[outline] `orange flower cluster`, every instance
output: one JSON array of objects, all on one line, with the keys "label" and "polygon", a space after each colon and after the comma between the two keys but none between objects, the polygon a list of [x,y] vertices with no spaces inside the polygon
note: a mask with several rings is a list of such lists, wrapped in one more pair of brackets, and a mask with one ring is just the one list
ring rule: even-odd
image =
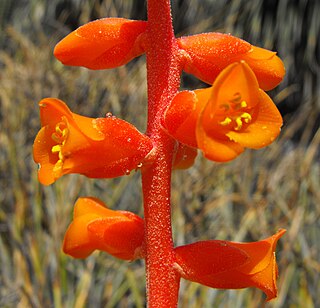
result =
[{"label": "orange flower cluster", "polygon": [[[211,85],[205,89],[178,92],[161,116],[162,126],[169,135],[177,141],[174,155],[173,168],[179,169],[191,167],[199,148],[209,160],[221,162],[230,161],[243,152],[245,148],[259,149],[271,143],[278,136],[282,123],[281,115],[270,98],[264,91],[272,89],[279,84],[285,73],[282,61],[272,52],[252,45],[231,35],[216,33],[207,33],[175,39],[180,61],[179,67]],[[39,165],[38,175],[41,183],[49,185],[65,174],[78,173],[93,178],[109,178],[124,175],[137,168],[146,158],[154,146],[151,137],[141,133],[129,123],[111,116],[94,119],[72,113],[65,103],[57,99],[49,98],[40,101],[41,128],[34,142],[34,159]],[[281,230],[276,234],[260,242],[248,243],[239,243],[224,241],[205,241],[174,248],[176,271],[183,278],[216,288],[234,288],[257,287],[265,292],[269,301],[276,296],[277,265],[275,259],[276,243],[285,231]],[[98,248],[120,259],[131,260],[145,257],[144,220],[131,212],[108,210],[100,200],[88,197],[79,199],[75,204],[73,221],[66,232],[63,249],[68,254],[76,258],[85,258]],[[87,24],[74,31],[56,46],[54,54],[63,64],[81,66],[91,69],[105,69],[119,66],[146,52],[148,45],[148,22],[116,18],[105,18]]]},{"label": "orange flower cluster", "polygon": [[[207,33],[183,37],[176,40],[182,55],[182,64],[183,70],[212,85],[210,88],[191,91],[184,91],[177,94],[164,116],[164,126],[170,135],[180,142],[187,146],[201,149],[208,159],[221,162],[234,159],[246,148],[258,149],[269,144],[278,136],[282,122],[281,116],[272,101],[263,90],[270,90],[280,83],[285,73],[283,64],[279,57],[274,52],[253,46],[247,42],[228,34],[214,33]],[[54,52],[55,56],[64,64],[84,66],[93,69],[102,69],[115,67],[126,63],[145,52],[147,44],[147,22],[129,20],[121,18],[105,18],[87,24],[74,31],[57,45]]]}]

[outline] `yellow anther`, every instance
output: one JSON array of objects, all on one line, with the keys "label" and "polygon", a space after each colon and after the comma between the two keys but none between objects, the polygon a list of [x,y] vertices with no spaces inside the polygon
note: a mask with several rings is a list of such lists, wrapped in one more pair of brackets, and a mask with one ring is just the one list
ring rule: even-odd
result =
[{"label": "yellow anther", "polygon": [[230,124],[232,121],[232,119],[228,117],[226,117],[223,121],[219,122],[222,126],[226,126]]},{"label": "yellow anther", "polygon": [[248,113],[244,112],[246,113],[244,113],[240,116],[243,120],[244,118],[244,122],[246,123],[248,123],[252,120],[252,116]]},{"label": "yellow anther", "polygon": [[233,129],[235,129],[237,131],[241,129],[243,124],[242,125],[242,121],[241,117],[237,117],[235,120],[237,126]]},{"label": "yellow anther", "polygon": [[66,129],[63,129],[62,133],[62,137],[65,138],[66,138],[69,130],[67,129],[69,128],[64,128]]},{"label": "yellow anther", "polygon": [[243,113],[238,117],[235,119],[236,125],[235,130],[238,131],[242,128],[243,125],[242,120],[246,123],[248,123],[252,120],[252,116],[248,113],[244,112],[246,113]]},{"label": "yellow anther", "polygon": [[62,149],[61,145],[57,145],[53,146],[51,150],[53,154],[54,153],[58,153],[61,152],[61,147]]},{"label": "yellow anther", "polygon": [[247,105],[246,101],[243,100],[240,104],[240,107],[243,108],[247,107]]}]

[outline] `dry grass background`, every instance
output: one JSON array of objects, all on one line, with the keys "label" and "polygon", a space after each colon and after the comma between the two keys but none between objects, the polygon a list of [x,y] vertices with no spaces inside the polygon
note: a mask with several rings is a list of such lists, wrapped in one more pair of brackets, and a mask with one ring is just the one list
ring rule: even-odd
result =
[{"label": "dry grass background", "polygon": [[[0,5],[0,229],[0,307],[145,307],[144,267],[141,261],[130,263],[122,262],[102,253],[95,253],[86,260],[74,260],[61,253],[61,244],[65,230],[71,219],[72,207],[77,197],[89,195],[101,198],[112,208],[131,210],[142,215],[139,173],[112,180],[94,180],[75,175],[66,176],[50,187],[41,186],[37,180],[37,168],[32,159],[32,142],[39,128],[37,101],[51,95],[67,102],[73,111],[88,116],[103,116],[107,111],[134,124],[143,132],[146,120],[146,76],[143,57],[124,67],[109,71],[90,71],[80,68],[64,67],[53,58],[52,51],[58,40],[71,30],[66,25],[83,24],[93,17],[120,16],[131,18],[145,18],[144,1],[130,0],[103,1],[83,0],[62,1],[20,0],[1,0]],[[210,238],[244,241],[258,240],[268,236],[281,227],[289,230],[277,246],[280,271],[278,299],[264,305],[262,292],[251,289],[236,291],[215,290],[185,281],[181,284],[180,307],[320,307],[320,165],[319,161],[320,129],[320,55],[320,7],[319,2],[310,0],[237,0],[173,1],[173,14],[177,35],[207,31],[229,32],[244,38],[257,45],[278,50],[288,70],[284,82],[272,94],[284,116],[285,124],[279,139],[265,150],[248,151],[230,164],[216,164],[204,160],[200,155],[192,169],[174,172],[172,197],[174,238],[177,245]],[[193,88],[204,85],[190,76],[183,76],[183,87]],[[55,8],[61,2],[59,19],[55,14]],[[67,2],[73,3],[74,7],[69,12]]]}]

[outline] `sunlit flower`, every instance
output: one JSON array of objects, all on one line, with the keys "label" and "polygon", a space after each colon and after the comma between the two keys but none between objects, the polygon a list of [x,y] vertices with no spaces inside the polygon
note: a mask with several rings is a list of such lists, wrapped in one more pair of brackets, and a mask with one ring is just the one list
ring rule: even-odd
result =
[{"label": "sunlit flower", "polygon": [[276,280],[278,276],[278,271],[276,262],[275,251],[277,242],[281,236],[286,232],[282,229],[272,236],[266,239],[257,242],[243,243],[215,240],[198,242],[191,244],[175,248],[177,268],[182,277],[188,280],[194,281],[210,287],[224,289],[237,289],[249,287],[255,287],[261,289],[267,296],[267,300],[271,300],[277,296],[277,291]]},{"label": "sunlit flower", "polygon": [[246,61],[255,74],[261,89],[266,90],[270,90],[279,84],[283,78],[285,71],[284,66],[280,58],[276,56],[276,53],[265,49],[253,46],[247,42],[231,35],[219,33],[205,33],[201,34],[183,37],[177,40],[180,47],[186,54],[186,60],[184,66],[185,71],[196,76],[200,79],[212,85],[214,80],[223,69],[233,62],[238,62],[242,60]]},{"label": "sunlit flower", "polygon": [[142,246],[144,234],[144,224],[143,219],[133,213],[125,211],[116,211],[106,208],[102,201],[94,198],[84,197],[77,200],[74,209],[74,215],[73,220],[66,232],[63,245],[63,251],[75,258],[85,258],[91,254],[94,250],[100,250],[108,253],[118,258],[126,260],[133,260],[141,257]]},{"label": "sunlit flower", "polygon": [[95,119],[81,116],[71,112],[64,102],[53,98],[49,98],[41,100],[38,106],[40,106],[41,128],[35,140],[33,151],[34,159],[39,165],[38,177],[41,183],[47,185],[52,183],[64,174],[75,173],[82,174],[94,178],[106,178],[115,177],[130,173],[144,158],[152,148],[152,142],[148,137],[142,134],[132,125],[127,122],[111,116],[104,118],[99,118]]},{"label": "sunlit flower", "polygon": [[193,91],[184,91],[177,94],[165,113],[163,124],[169,134],[180,142],[192,147],[200,148],[206,157],[214,161],[222,162],[234,159],[246,148],[258,149],[267,146],[278,136],[282,123],[282,118],[278,110],[268,95],[260,89],[255,75],[247,64],[243,61],[229,65],[219,74],[212,87]]},{"label": "sunlit flower", "polygon": [[146,31],[147,22],[143,21],[138,21],[121,18],[103,18],[86,24],[80,27],[71,33],[56,45],[54,52],[55,57],[65,65],[78,66],[83,66],[92,69],[104,69],[117,67],[125,64],[134,58],[140,55],[144,52],[141,41],[142,35]]}]

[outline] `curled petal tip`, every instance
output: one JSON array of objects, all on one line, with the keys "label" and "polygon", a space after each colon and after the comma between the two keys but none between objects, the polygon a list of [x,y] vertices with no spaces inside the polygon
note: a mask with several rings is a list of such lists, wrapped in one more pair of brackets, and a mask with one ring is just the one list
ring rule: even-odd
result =
[{"label": "curled petal tip", "polygon": [[276,52],[274,52],[258,47],[252,46],[251,50],[242,58],[247,62],[254,72],[258,80],[260,88],[266,91],[270,90],[274,88],[279,85],[283,78],[285,74],[285,68],[282,60],[278,57]]},{"label": "curled petal tip", "polygon": [[261,289],[267,296],[267,302],[277,296],[277,290],[276,281],[278,273],[275,255],[276,244],[279,239],[286,231],[282,229],[272,236],[266,239],[257,242],[247,243],[243,243],[224,241],[203,241],[175,248],[177,266],[177,270],[183,278],[214,288],[227,289],[238,289],[252,287]]}]

